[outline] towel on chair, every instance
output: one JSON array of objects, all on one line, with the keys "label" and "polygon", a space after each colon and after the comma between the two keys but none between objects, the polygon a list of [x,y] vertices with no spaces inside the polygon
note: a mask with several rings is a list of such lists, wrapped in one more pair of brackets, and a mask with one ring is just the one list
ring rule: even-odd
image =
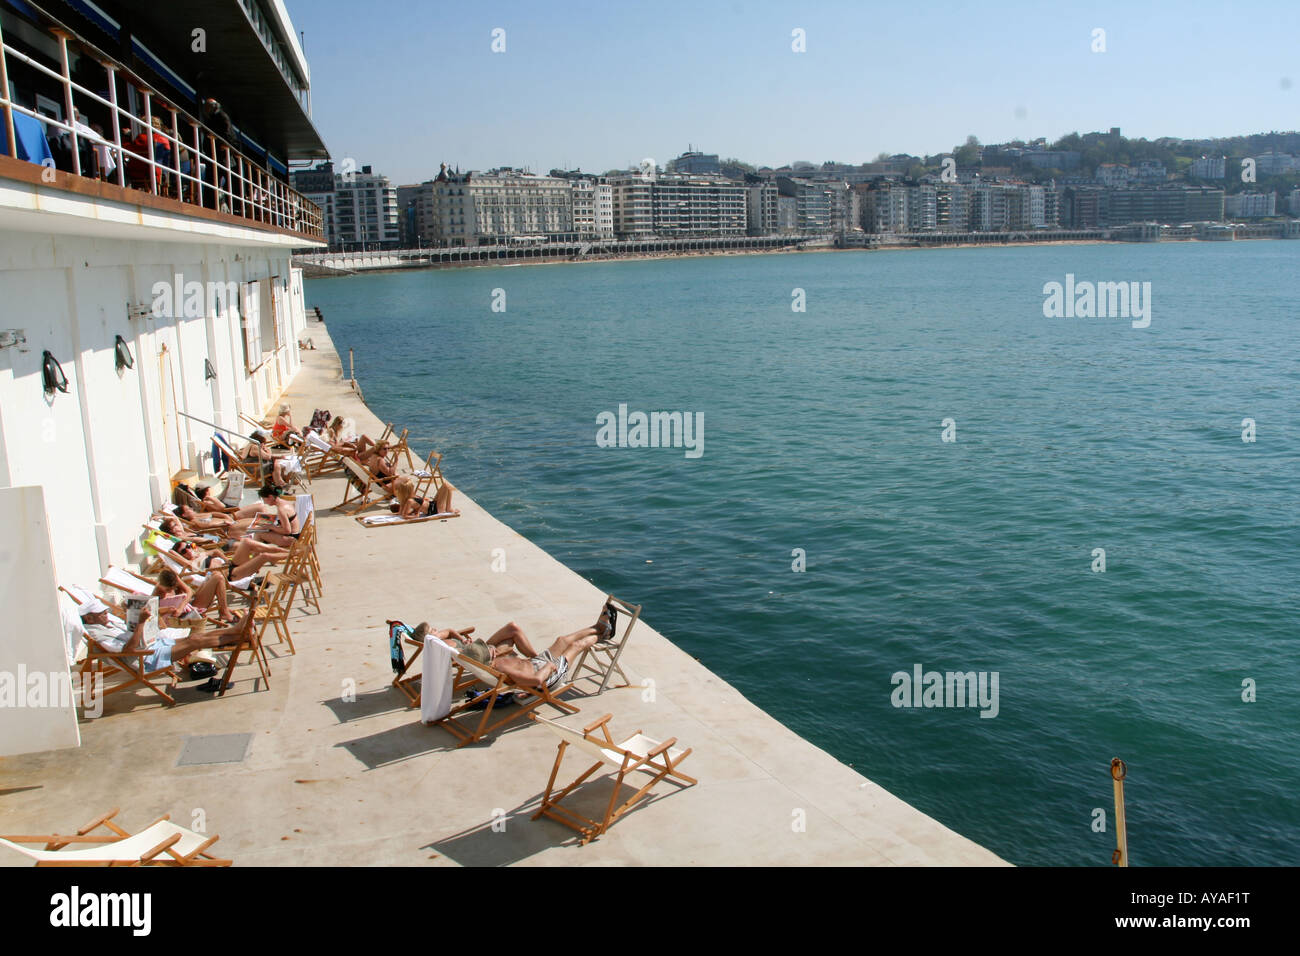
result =
[{"label": "towel on chair", "polygon": [[421,721],[427,725],[440,720],[450,712],[453,684],[451,667],[452,649],[440,639],[431,634],[426,636],[423,657],[423,673],[421,689]]}]

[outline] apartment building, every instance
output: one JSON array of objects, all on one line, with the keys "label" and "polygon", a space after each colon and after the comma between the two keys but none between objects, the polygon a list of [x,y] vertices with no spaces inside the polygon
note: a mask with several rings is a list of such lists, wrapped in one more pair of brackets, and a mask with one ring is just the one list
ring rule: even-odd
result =
[{"label": "apartment building", "polygon": [[1276,192],[1240,193],[1224,197],[1224,217],[1230,220],[1271,217],[1276,215]]},{"label": "apartment building", "polygon": [[1189,174],[1195,178],[1206,179],[1224,179],[1226,158],[1222,156],[1216,157],[1208,157],[1202,156],[1192,162],[1189,168]]},{"label": "apartment building", "polygon": [[401,237],[396,190],[386,176],[374,172],[370,165],[362,166],[360,170],[336,171],[331,163],[322,163],[310,169],[295,171],[291,176],[293,186],[321,207],[326,237],[331,250],[348,251],[364,249],[393,249],[401,245]]}]

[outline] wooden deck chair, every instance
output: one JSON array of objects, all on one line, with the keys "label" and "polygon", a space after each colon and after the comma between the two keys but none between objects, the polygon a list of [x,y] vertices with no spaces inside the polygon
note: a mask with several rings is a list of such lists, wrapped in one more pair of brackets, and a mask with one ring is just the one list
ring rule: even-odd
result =
[{"label": "wooden deck chair", "polygon": [[[353,459],[343,459],[342,463],[348,478],[343,501],[331,510],[344,510],[345,514],[354,515],[391,497],[390,491],[378,482],[375,476]],[[345,509],[349,503],[354,504],[350,511]]]},{"label": "wooden deck chair", "polygon": [[[97,694],[105,698],[112,694],[142,686],[160,697],[169,707],[177,703],[171,693],[162,686],[163,678],[173,690],[179,679],[173,665],[150,671],[145,668],[145,661],[153,652],[147,648],[130,651],[116,650],[103,646],[87,633],[86,638],[87,653],[79,670],[83,691],[83,700],[96,696],[95,683],[101,687]],[[93,596],[87,589],[60,586],[61,590],[79,607]],[[125,680],[109,685],[108,680],[120,674]],[[110,606],[110,614],[122,619]]]},{"label": "wooden deck chair", "polygon": [[[578,660],[573,672],[575,681],[581,679],[585,670],[600,679],[599,687],[595,693],[599,694],[605,690],[613,673],[617,672],[624,682],[617,687],[630,687],[630,681],[618,662],[627,643],[631,631],[639,619],[642,608],[607,594],[605,608],[613,608],[616,618],[612,632],[606,639],[599,641],[587,649]],[[622,620],[616,619],[621,612]]]},{"label": "wooden deck chair", "polygon": [[245,617],[243,626],[237,640],[215,649],[229,654],[217,696],[224,696],[227,690],[240,654],[245,651],[249,651],[252,661],[257,664],[267,688],[269,688],[269,663],[264,649],[261,644],[257,623],[257,610],[264,600],[267,584],[264,580],[263,585],[256,589],[250,600],[250,611]]},{"label": "wooden deck chair", "polygon": [[409,429],[403,428],[397,440],[390,446],[389,451],[394,466],[396,466],[399,455],[404,455],[407,462],[407,471],[414,471],[414,460],[408,442]]},{"label": "wooden deck chair", "polygon": [[309,477],[313,479],[325,474],[333,474],[343,471],[342,457],[333,450],[328,442],[313,432],[304,440],[300,439],[293,442],[293,447],[302,458]]},{"label": "wooden deck chair", "polygon": [[436,451],[432,451],[422,468],[413,472],[412,476],[415,480],[414,497],[424,498],[431,487],[435,492],[440,489],[444,481],[440,466],[442,455]]},{"label": "wooden deck chair", "polygon": [[130,571],[110,565],[104,575],[99,579],[100,583],[124,592],[133,596],[146,596],[152,593],[156,585],[154,581]]},{"label": "wooden deck chair", "polygon": [[272,572],[266,575],[263,587],[266,598],[255,606],[254,612],[257,622],[256,644],[263,645],[267,628],[271,627],[277,636],[279,643],[288,643],[291,653],[296,654],[288,623],[288,617],[294,594],[301,582],[300,576],[283,572]]},{"label": "wooden deck chair", "polygon": [[[531,713],[530,719],[545,726],[560,738],[556,757],[539,810],[531,818],[536,820],[545,815],[577,831],[585,844],[603,833],[620,817],[646,796],[655,785],[665,778],[672,778],[689,786],[699,782],[680,771],[679,766],[693,750],[675,748],[676,737],[661,742],[646,736],[640,731],[620,742],[615,742],[608,729],[609,714],[578,731]],[[597,820],[559,804],[602,766],[617,773],[603,819]],[[555,782],[568,747],[595,758],[595,762],[564,789],[555,792]],[[636,772],[649,774],[651,779],[621,804],[617,804],[626,776]]]},{"label": "wooden deck chair", "polygon": [[[413,638],[411,629],[399,621],[385,621],[389,628],[389,652],[394,675],[392,683],[407,699],[410,707],[417,708],[421,705],[421,690],[419,686],[422,676],[420,671],[412,672],[412,668],[424,649],[424,642]],[[453,680],[453,696],[458,696],[478,681],[464,682],[463,669],[458,666],[456,675]],[[471,626],[457,629],[462,636],[472,634],[476,628]],[[413,648],[413,655],[408,659],[406,655],[406,648]]]},{"label": "wooden deck chair", "polygon": [[223,453],[229,462],[225,474],[231,471],[237,471],[245,476],[246,481],[251,479],[254,483],[261,484],[263,471],[261,460],[255,461],[245,461],[242,455],[234,450],[233,446],[220,435],[214,433],[212,441]]},{"label": "wooden deck chair", "polygon": [[[170,822],[169,815],[164,815],[136,834],[131,834],[111,820],[120,810],[114,809],[78,829],[75,834],[19,835],[0,835],[0,844],[34,860],[37,867],[145,866],[230,866],[232,860],[215,858],[208,851],[219,839],[218,835],[206,836]],[[20,843],[42,843],[43,849],[24,847]],[[93,834],[101,826],[110,832],[104,834]]]},{"label": "wooden deck chair", "polygon": [[314,522],[309,518],[290,550],[289,555],[285,561],[282,573],[291,579],[293,583],[290,590],[289,605],[301,590],[304,606],[310,604],[320,613],[318,580],[313,565],[311,552],[314,546]]},{"label": "wooden deck chair", "polygon": [[[516,684],[505,674],[490,666],[459,653],[454,653],[453,661],[461,667],[466,680],[466,688],[477,682],[490,688],[475,694],[454,704],[448,714],[434,725],[442,727],[458,739],[457,748],[476,742],[499,728],[528,715],[542,704],[550,704],[565,713],[578,714],[579,708],[557,698],[573,687],[572,680],[555,687],[538,689],[522,687]],[[515,702],[507,707],[506,714],[493,721],[493,716],[500,694],[516,694]],[[456,718],[465,711],[476,709],[487,700],[477,721],[470,719],[461,724]],[[464,692],[454,688],[455,695]]]}]

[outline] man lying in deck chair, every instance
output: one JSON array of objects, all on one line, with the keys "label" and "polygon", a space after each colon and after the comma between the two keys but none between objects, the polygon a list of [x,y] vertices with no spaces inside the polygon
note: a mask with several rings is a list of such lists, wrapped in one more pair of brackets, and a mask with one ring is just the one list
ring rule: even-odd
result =
[{"label": "man lying in deck chair", "polygon": [[[149,673],[169,667],[176,660],[181,660],[198,650],[221,647],[240,635],[242,619],[230,627],[183,636],[190,633],[183,629],[161,629],[153,645],[151,656],[144,659],[144,672]],[[80,613],[87,635],[100,645],[117,652],[131,652],[141,647],[145,623],[151,614],[147,607],[141,609],[139,620],[134,630],[130,631],[110,620],[108,606],[95,597],[78,608]]]},{"label": "man lying in deck chair", "polygon": [[[452,629],[435,632],[437,636],[467,657],[490,666],[506,676],[520,688],[553,688],[566,682],[567,676],[580,655],[609,632],[610,624],[607,613],[603,612],[597,624],[557,638],[548,649],[537,652],[517,624],[510,622],[485,641],[478,639],[471,640]],[[428,623],[420,623],[412,636],[421,641],[429,631]]]}]

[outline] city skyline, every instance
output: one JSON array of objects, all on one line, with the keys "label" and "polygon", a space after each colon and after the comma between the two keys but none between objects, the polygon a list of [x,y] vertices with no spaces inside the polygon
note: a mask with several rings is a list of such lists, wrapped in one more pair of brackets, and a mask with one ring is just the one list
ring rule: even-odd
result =
[{"label": "city skyline", "polygon": [[[942,154],[973,134],[986,144],[1121,127],[1128,137],[1201,139],[1280,128],[1300,103],[1300,77],[1287,46],[1300,24],[1300,12],[1277,2],[1252,9],[1251,17],[1230,16],[1209,3],[1163,4],[1142,11],[1107,3],[1045,11],[1026,3],[1013,3],[996,17],[965,12],[958,6],[892,11],[889,24],[852,5],[829,3],[794,12],[772,4],[697,7],[671,2],[648,13],[580,3],[545,12],[518,3],[410,9],[392,0],[375,0],[362,16],[337,0],[321,0],[294,12],[313,66],[313,116],[336,161],[348,157],[383,170],[397,183],[428,179],[444,161],[470,170],[513,165],[541,173],[556,167],[601,173],[652,158],[661,163],[691,147],[775,168],[794,161],[864,163],[881,153]],[[1221,55],[1228,49],[1252,51],[1249,57]]]}]

